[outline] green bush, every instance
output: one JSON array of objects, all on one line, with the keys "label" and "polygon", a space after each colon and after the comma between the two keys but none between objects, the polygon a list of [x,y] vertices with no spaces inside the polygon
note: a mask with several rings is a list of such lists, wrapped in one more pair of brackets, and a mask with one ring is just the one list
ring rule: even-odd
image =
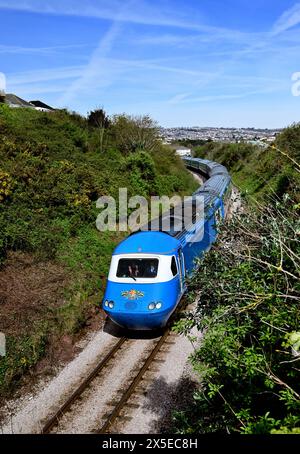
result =
[{"label": "green bush", "polygon": [[[5,395],[11,391],[22,375],[43,356],[49,338],[58,338],[65,333],[72,335],[83,326],[90,312],[101,301],[112,252],[117,243],[121,240],[121,236],[113,232],[99,233],[95,223],[99,212],[96,208],[96,200],[103,195],[110,195],[118,199],[119,188],[128,188],[129,195],[143,195],[147,197],[162,191],[168,196],[178,191],[187,195],[195,184],[194,180],[175,156],[173,151],[162,147],[153,122],[148,118],[130,118],[122,116],[122,121],[105,124],[105,133],[99,143],[99,131],[84,118],[77,114],[65,110],[48,113],[39,112],[32,109],[12,109],[5,105],[0,105],[0,265],[4,268],[9,251],[22,251],[30,254],[45,267],[54,263],[63,266],[69,278],[64,289],[63,304],[58,308],[46,308],[43,323],[32,323],[30,319],[24,321],[29,330],[25,335],[21,333],[7,336],[8,355],[0,360],[0,394]],[[125,146],[127,155],[122,154],[121,143]]]},{"label": "green bush", "polygon": [[[118,196],[119,187],[128,187],[130,195],[142,195],[146,197],[159,193],[170,195],[175,192],[188,194],[194,186],[194,181],[172,151],[157,144],[150,153],[146,150],[138,150],[125,158],[117,147],[116,129],[115,122],[107,134],[110,135],[105,153],[99,153],[93,138],[94,131],[89,129],[87,120],[77,114],[64,111],[45,113],[35,111],[31,109],[11,109],[4,104],[0,109],[0,122],[3,133],[0,137],[0,223],[2,227],[0,234],[1,244],[0,251],[2,263],[9,249],[30,251],[49,258],[55,258],[61,243],[68,242],[69,236],[77,236],[82,227],[94,221],[97,217],[95,202],[102,195]],[[150,120],[141,119],[142,135],[146,141],[155,135],[155,129]],[[134,134],[138,136],[140,122],[124,117],[124,127],[133,124]],[[70,225],[68,234],[57,225]],[[117,130],[122,135],[120,121]]]},{"label": "green bush", "polygon": [[275,200],[282,199],[286,192],[293,192],[292,196],[297,202],[300,201],[300,196],[299,191],[293,190],[300,185],[299,163],[297,168],[297,160],[299,160],[300,138],[300,126],[296,124],[284,130],[277,138],[274,145],[264,148],[259,147],[251,144],[241,143],[228,144],[214,142],[210,142],[203,145],[195,150],[196,156],[213,160],[226,166],[230,172],[234,183],[240,188],[243,193],[263,201],[266,196],[271,194]]},{"label": "green bush", "polygon": [[203,337],[192,358],[193,367],[199,375],[199,389],[192,398],[192,403],[186,411],[174,412],[174,430],[183,433],[195,433],[295,434],[300,432],[300,388],[298,363],[300,356],[300,283],[299,203],[300,183],[299,172],[300,126],[293,125],[278,136],[274,145],[265,149],[243,144],[219,144],[211,142],[199,147],[197,153],[226,165],[230,171],[234,181],[248,197],[243,200],[245,212],[222,227],[217,244],[205,257],[190,285],[189,299],[201,298],[195,314],[191,313],[177,323],[176,330],[189,336],[191,328],[196,327],[203,333]]},{"label": "green bush", "polygon": [[35,365],[40,358],[44,355],[47,342],[47,326],[43,326],[42,330],[40,326],[32,336],[25,336],[21,338],[14,338],[10,336],[7,339],[7,343],[6,347],[8,354],[0,360],[0,397],[2,397],[10,393],[10,392],[18,382],[23,374],[30,368]]},{"label": "green bush", "polygon": [[245,214],[223,228],[217,247],[207,255],[191,285],[192,292],[190,299],[200,295],[200,301],[196,314],[190,314],[185,321],[179,323],[177,329],[181,332],[188,331],[194,325],[205,334],[192,360],[201,382],[201,389],[195,397],[193,406],[185,417],[177,417],[177,431],[214,432],[270,433],[283,427],[291,431],[300,427],[300,394],[299,371],[297,367],[300,351],[300,334],[299,330],[300,316],[299,305],[300,299],[299,268],[300,246],[295,234],[299,229],[299,219],[297,211],[290,206],[263,209],[259,216],[256,211]]}]

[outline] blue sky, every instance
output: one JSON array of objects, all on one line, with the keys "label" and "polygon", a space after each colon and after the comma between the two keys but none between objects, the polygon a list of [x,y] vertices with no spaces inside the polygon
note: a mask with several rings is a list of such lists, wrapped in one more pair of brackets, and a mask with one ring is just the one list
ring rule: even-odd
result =
[{"label": "blue sky", "polygon": [[156,0],[0,0],[0,71],[6,75],[7,90],[29,100],[40,99],[56,107],[66,107],[84,113],[101,105],[110,113],[149,114],[163,126],[193,126],[282,127],[299,120],[300,97],[291,96],[292,74],[300,71],[300,2],[291,0]]}]

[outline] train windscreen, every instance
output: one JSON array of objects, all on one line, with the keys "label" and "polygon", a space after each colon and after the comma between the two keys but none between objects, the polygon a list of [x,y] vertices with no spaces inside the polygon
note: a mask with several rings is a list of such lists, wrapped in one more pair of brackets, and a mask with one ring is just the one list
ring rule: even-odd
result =
[{"label": "train windscreen", "polygon": [[130,277],[134,279],[139,278],[154,278],[157,276],[158,268],[158,263],[159,263],[158,259],[144,258],[139,259],[135,258],[125,258],[119,260],[117,271],[117,277],[121,278],[125,278]]}]

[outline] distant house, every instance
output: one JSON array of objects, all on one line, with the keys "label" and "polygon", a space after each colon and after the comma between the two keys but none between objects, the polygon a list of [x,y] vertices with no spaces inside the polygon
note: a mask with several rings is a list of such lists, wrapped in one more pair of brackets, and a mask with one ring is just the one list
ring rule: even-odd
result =
[{"label": "distant house", "polygon": [[33,101],[28,102],[14,94],[6,94],[3,92],[4,101],[9,107],[16,108],[29,108],[41,111],[50,112],[50,111],[54,111],[55,109],[39,100]]},{"label": "distant house", "polygon": [[34,108],[34,106],[30,103],[17,96],[13,94],[6,94],[5,97],[5,103],[11,107],[16,108],[24,107],[27,108]]},{"label": "distant house", "polygon": [[31,103],[35,108],[36,110],[45,111],[54,111],[55,109],[48,105],[38,100],[34,100],[36,101],[30,101],[30,105]]},{"label": "distant house", "polygon": [[185,147],[181,147],[176,149],[176,154],[181,157],[187,156],[191,156],[191,149]]}]

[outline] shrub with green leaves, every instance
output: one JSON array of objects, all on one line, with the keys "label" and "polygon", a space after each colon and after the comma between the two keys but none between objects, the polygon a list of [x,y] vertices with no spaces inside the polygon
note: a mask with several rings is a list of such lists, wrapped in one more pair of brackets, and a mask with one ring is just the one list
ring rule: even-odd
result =
[{"label": "shrub with green leaves", "polygon": [[285,193],[290,193],[296,202],[300,203],[300,195],[297,189],[300,184],[299,148],[300,132],[300,124],[295,124],[285,130],[278,136],[273,144],[264,148],[250,144],[244,143],[228,143],[208,142],[195,149],[195,156],[210,159],[225,165],[228,169],[233,179],[234,184],[239,187],[243,195],[248,195],[253,196],[263,202],[266,196],[271,194],[276,198],[282,199]]},{"label": "shrub with green leaves", "polygon": [[[54,264],[62,267],[69,280],[62,290],[59,283],[57,291],[63,290],[64,296],[60,307],[47,307],[41,321],[34,323],[30,317],[24,321],[29,330],[24,334],[16,330],[7,336],[7,356],[0,359],[0,397],[10,392],[23,374],[43,356],[50,338],[58,338],[65,333],[72,335],[82,327],[92,309],[101,301],[112,251],[122,237],[114,232],[99,233],[96,228],[96,219],[99,213],[96,207],[96,200],[103,195],[110,195],[118,199],[119,188],[127,187],[130,195],[143,195],[147,197],[160,192],[171,196],[175,192],[190,194],[197,185],[173,151],[161,145],[154,123],[147,117],[134,118],[123,116],[111,123],[106,117],[99,120],[99,110],[89,121],[80,115],[63,110],[48,113],[27,109],[12,109],[5,105],[0,105],[0,265],[4,271],[9,253],[22,251],[42,265],[43,269]],[[20,309],[20,319],[27,318]],[[3,326],[0,319],[0,331],[4,330]]]},{"label": "shrub with green leaves", "polygon": [[299,210],[286,195],[284,205],[279,203],[267,207],[257,204],[255,210],[250,210],[223,227],[217,246],[207,254],[191,284],[189,297],[193,300],[196,295],[201,296],[197,311],[178,323],[177,331],[188,333],[193,325],[205,334],[192,360],[195,370],[199,373],[200,388],[194,397],[194,403],[187,412],[175,414],[177,432],[211,432],[232,433],[236,432],[256,434],[267,433],[296,433],[300,428],[300,273]]},{"label": "shrub with green leaves", "polygon": [[[189,195],[197,185],[172,150],[161,146],[155,129],[148,117],[139,121],[122,115],[123,122],[118,122],[118,128],[107,121],[105,125],[107,132],[106,149],[99,153],[99,144],[94,141],[94,129],[90,128],[87,120],[79,115],[65,110],[48,113],[36,111],[32,109],[13,109],[1,104],[0,109],[0,253],[0,261],[4,262],[7,250],[23,250],[33,252],[54,259],[61,243],[69,239],[68,235],[75,236],[87,225],[96,220],[95,202],[101,195],[111,195],[117,199],[119,187],[127,187],[130,195],[142,195],[146,197],[163,191],[167,196],[176,192]],[[134,136],[143,138],[144,150],[138,149],[124,157],[121,150],[117,148],[121,136],[131,133],[130,124],[134,129]],[[58,225],[71,224],[67,237]],[[153,140],[151,144],[151,152],[145,148],[150,136]],[[178,177],[175,183],[176,173]]]}]

